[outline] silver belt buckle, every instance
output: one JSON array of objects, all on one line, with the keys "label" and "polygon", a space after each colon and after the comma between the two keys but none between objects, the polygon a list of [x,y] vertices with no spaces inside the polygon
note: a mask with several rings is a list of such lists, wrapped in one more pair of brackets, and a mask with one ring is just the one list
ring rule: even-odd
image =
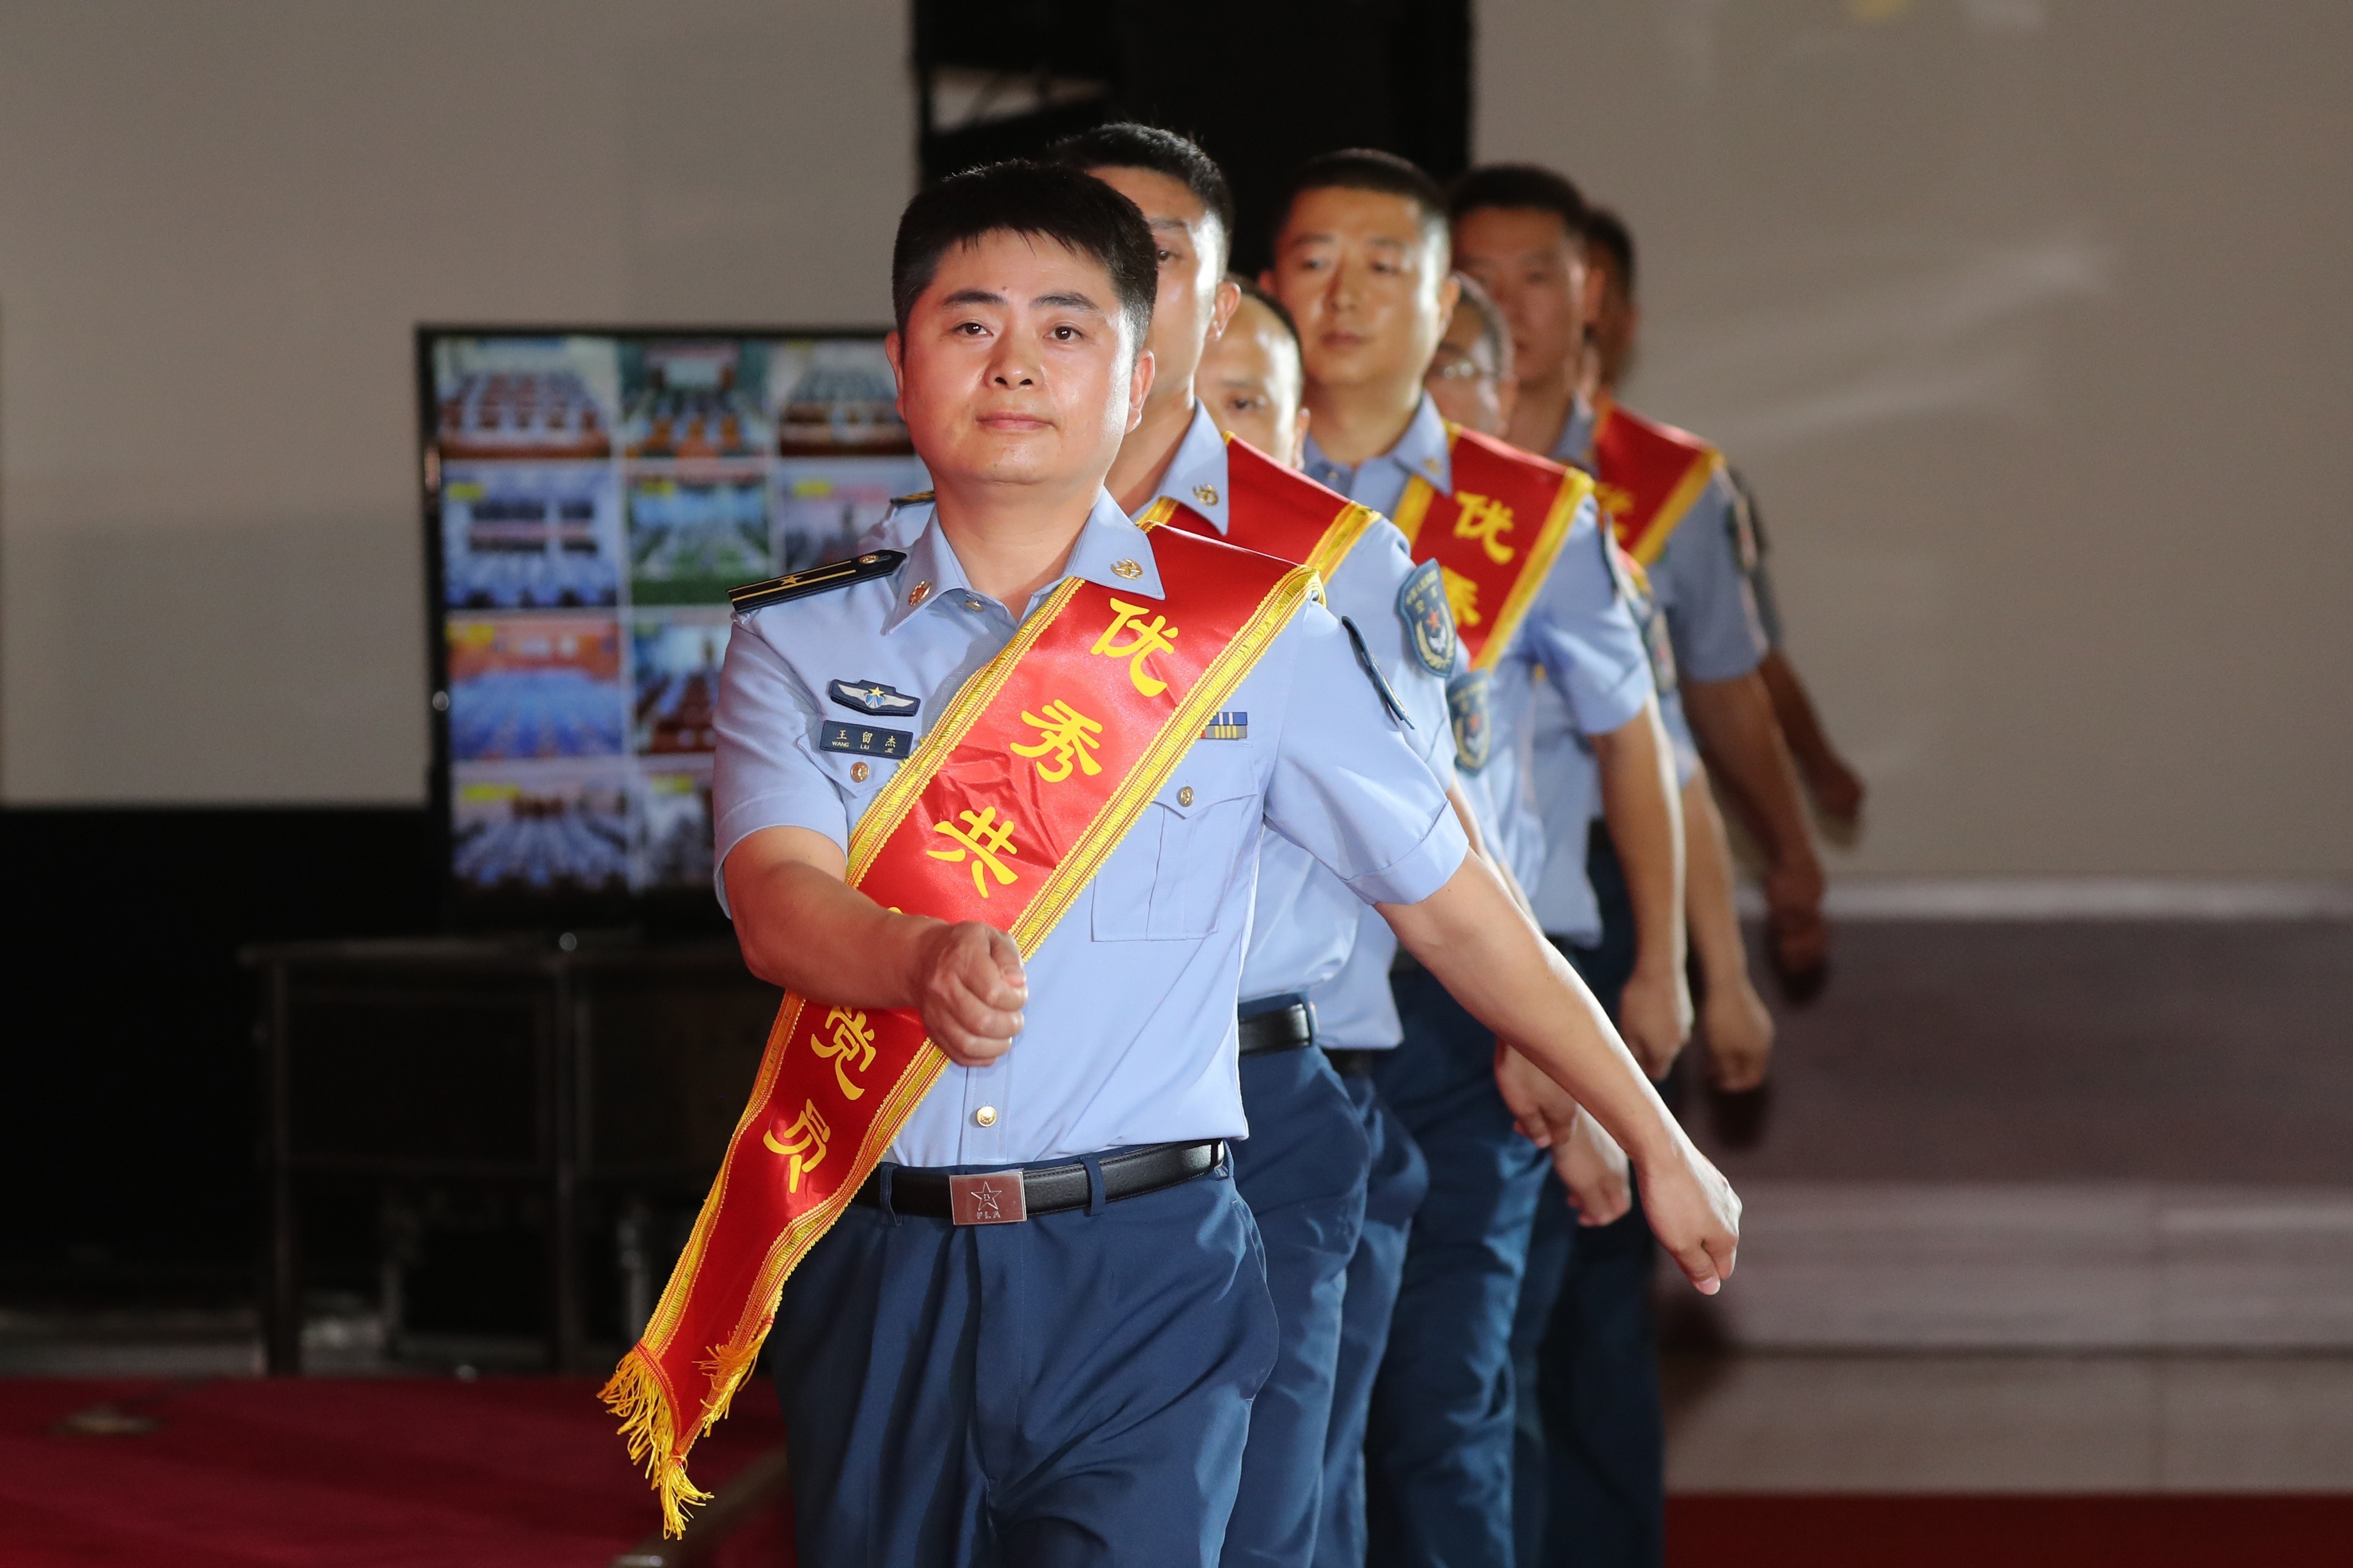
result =
[{"label": "silver belt buckle", "polygon": [[948,1176],[953,1224],[959,1226],[982,1226],[1027,1221],[1026,1193],[1020,1170]]}]

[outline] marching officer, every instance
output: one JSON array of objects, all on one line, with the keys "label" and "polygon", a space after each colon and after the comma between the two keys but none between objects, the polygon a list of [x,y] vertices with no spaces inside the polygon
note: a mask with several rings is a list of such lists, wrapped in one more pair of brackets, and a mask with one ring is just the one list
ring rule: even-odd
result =
[{"label": "marching officer", "polygon": [[[1312,159],[1292,181],[1265,284],[1301,327],[1310,407],[1308,474],[1398,521],[1447,598],[1472,667],[1451,689],[1460,767],[1494,856],[1525,883],[1543,868],[1545,848],[1528,784],[1530,693],[1538,671],[1567,695],[1580,729],[1609,761],[1612,819],[1651,894],[1660,938],[1672,945],[1680,928],[1678,828],[1650,669],[1581,478],[1445,423],[1423,389],[1423,374],[1454,308],[1442,192],[1419,168],[1385,153],[1354,150]],[[1367,1424],[1371,1561],[1509,1563],[1512,1455],[1509,1337],[1546,1150],[1577,1124],[1576,1105],[1531,1082],[1453,984],[1409,961],[1394,985],[1404,1043],[1373,1068],[1377,1090],[1427,1156],[1431,1186],[1409,1232],[1404,1274]],[[1652,1026],[1678,1041],[1684,1021],[1672,1006]],[[1352,966],[1388,946],[1362,941]]]},{"label": "marching officer", "polygon": [[[1362,902],[1298,846],[1273,836],[1262,849],[1240,1005],[1241,1100],[1252,1134],[1233,1147],[1234,1177],[1261,1232],[1280,1337],[1276,1364],[1252,1405],[1241,1480],[1221,1560],[1227,1564],[1301,1565],[1314,1560],[1342,1332],[1343,1304],[1366,1214],[1375,1128],[1321,1049],[1309,992],[1338,973],[1356,944]],[[1233,204],[1221,171],[1196,144],[1168,131],[1119,122],[1076,134],[1049,149],[1049,160],[1084,170],[1134,201],[1155,236],[1160,279],[1150,338],[1155,377],[1138,426],[1124,442],[1106,485],[1132,517],[1192,530],[1319,567],[1328,609],[1367,647],[1410,745],[1448,789],[1454,776],[1445,686],[1456,652],[1441,603],[1434,627],[1408,613],[1411,556],[1396,527],[1293,471],[1281,407],[1270,409],[1277,446],[1232,447],[1195,384],[1205,350],[1232,331],[1241,289],[1224,277]],[[1287,390],[1295,431],[1300,371],[1279,353],[1266,367],[1270,399]]]},{"label": "marching officer", "polygon": [[1278,1350],[1256,1229],[1230,1179],[1225,1141],[1243,1137],[1236,1010],[1262,837],[1271,829],[1383,912],[1399,937],[1630,1151],[1662,1234],[1703,1289],[1730,1270],[1736,1200],[1675,1127],[1620,1040],[1481,859],[1305,569],[1173,528],[1140,529],[1103,487],[1153,382],[1154,238],[1132,203],[1076,171],[1010,163],[952,177],[911,202],[893,247],[892,357],[902,413],[936,494],[895,517],[905,548],[872,542],[850,561],[741,590],[722,683],[714,810],[719,886],[752,970],[788,991],[746,1111],[661,1304],[605,1392],[674,1516],[695,1494],[684,1460],[769,1345],[791,1442],[799,1555],[810,1563],[1213,1563],[1240,1478],[1250,1403]]},{"label": "marching officer", "polygon": [[[1643,425],[1630,458],[1623,444],[1595,445],[1596,428],[1633,432],[1629,417],[1585,403],[1577,384],[1589,304],[1584,241],[1588,208],[1573,184],[1547,170],[1508,164],[1471,171],[1450,195],[1457,260],[1493,294],[1512,327],[1519,393],[1509,421],[1513,443],[1595,472],[1620,539],[1648,569],[1644,580],[1668,636],[1651,639],[1660,682],[1678,692],[1697,738],[1752,797],[1779,801],[1777,868],[1767,882],[1787,942],[1819,953],[1820,879],[1757,667],[1764,650],[1730,496],[1711,447]],[[1559,1202],[1547,1203],[1514,1336],[1516,1349],[1535,1358],[1544,1443],[1522,1445],[1516,1512],[1523,1553],[1558,1561],[1658,1563],[1663,1549],[1662,1429],[1648,1303],[1651,1247],[1639,1213],[1574,1232]],[[1621,846],[1597,823],[1585,856],[1559,863],[1592,796],[1593,766],[1559,725],[1551,725],[1536,781],[1553,813],[1556,863],[1546,868],[1546,929],[1592,933],[1576,955],[1597,992],[1630,1008],[1641,981]],[[1722,963],[1729,880],[1702,870],[1706,909],[1694,908],[1707,961]],[[1712,810],[1684,820],[1704,868],[1719,845]],[[1646,1054],[1645,1068],[1664,1081],[1676,1053]],[[1718,999],[1737,997],[1727,979]],[[1691,793],[1705,795],[1694,768]]]}]

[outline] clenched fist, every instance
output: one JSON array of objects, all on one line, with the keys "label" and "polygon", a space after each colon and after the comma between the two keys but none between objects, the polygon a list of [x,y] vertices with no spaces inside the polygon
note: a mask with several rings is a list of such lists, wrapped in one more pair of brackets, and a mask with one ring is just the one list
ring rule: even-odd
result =
[{"label": "clenched fist", "polygon": [[1028,989],[1018,949],[1008,935],[983,922],[936,925],[919,942],[913,987],[919,1009],[932,1042],[959,1067],[984,1067],[1004,1056],[1023,1026]]}]

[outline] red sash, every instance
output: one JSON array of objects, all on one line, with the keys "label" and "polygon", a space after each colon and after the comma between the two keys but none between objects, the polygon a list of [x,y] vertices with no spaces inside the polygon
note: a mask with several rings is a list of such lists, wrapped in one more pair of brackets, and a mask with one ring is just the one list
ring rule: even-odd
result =
[{"label": "red sash", "polygon": [[1411,545],[1415,561],[1437,561],[1456,629],[1474,669],[1489,668],[1505,651],[1557,555],[1578,506],[1594,488],[1587,475],[1449,423],[1452,494],[1442,495],[1419,475],[1409,481],[1394,520]]},{"label": "red sash", "polygon": [[[1229,526],[1224,542],[1311,568],[1326,582],[1378,515],[1271,458],[1248,443],[1229,436],[1226,438]],[[1165,521],[1190,532],[1218,538],[1214,524],[1190,508],[1164,496],[1145,516],[1147,521]]]},{"label": "red sash", "polygon": [[[983,921],[1009,932],[1026,957],[1034,952],[1309,593],[1313,574],[1259,554],[1167,530],[1153,541],[1165,596],[1157,600],[1070,577],[1027,619],[1008,647],[968,680],[854,828],[847,881],[883,906],[956,921]],[[857,1010],[787,994],[722,1168],[652,1319],[602,1393],[660,1495],[666,1534],[681,1533],[683,1505],[705,1500],[684,1469],[690,1447],[721,1417],[767,1334],[786,1278],[841,1213],[946,1064],[913,1011]]]},{"label": "red sash", "polygon": [[1599,408],[1592,445],[1597,499],[1612,523],[1620,544],[1645,567],[1655,562],[1676,527],[1712,481],[1724,461],[1715,448],[1690,432],[1641,418],[1605,397]]}]

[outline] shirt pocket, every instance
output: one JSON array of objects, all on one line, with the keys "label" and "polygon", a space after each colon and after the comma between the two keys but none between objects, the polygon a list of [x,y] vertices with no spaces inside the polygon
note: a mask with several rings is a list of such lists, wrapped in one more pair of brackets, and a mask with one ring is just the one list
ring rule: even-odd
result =
[{"label": "shirt pocket", "polygon": [[845,818],[853,833],[882,788],[902,763],[879,757],[863,757],[835,751],[815,750],[818,764],[841,797]]},{"label": "shirt pocket", "polygon": [[1224,908],[1238,858],[1257,837],[1253,830],[1263,810],[1249,746],[1228,741],[1197,742],[1092,880],[1091,927],[1093,940],[1107,942],[1198,940],[1217,932],[1222,920],[1243,918],[1240,899],[1230,912]]}]

